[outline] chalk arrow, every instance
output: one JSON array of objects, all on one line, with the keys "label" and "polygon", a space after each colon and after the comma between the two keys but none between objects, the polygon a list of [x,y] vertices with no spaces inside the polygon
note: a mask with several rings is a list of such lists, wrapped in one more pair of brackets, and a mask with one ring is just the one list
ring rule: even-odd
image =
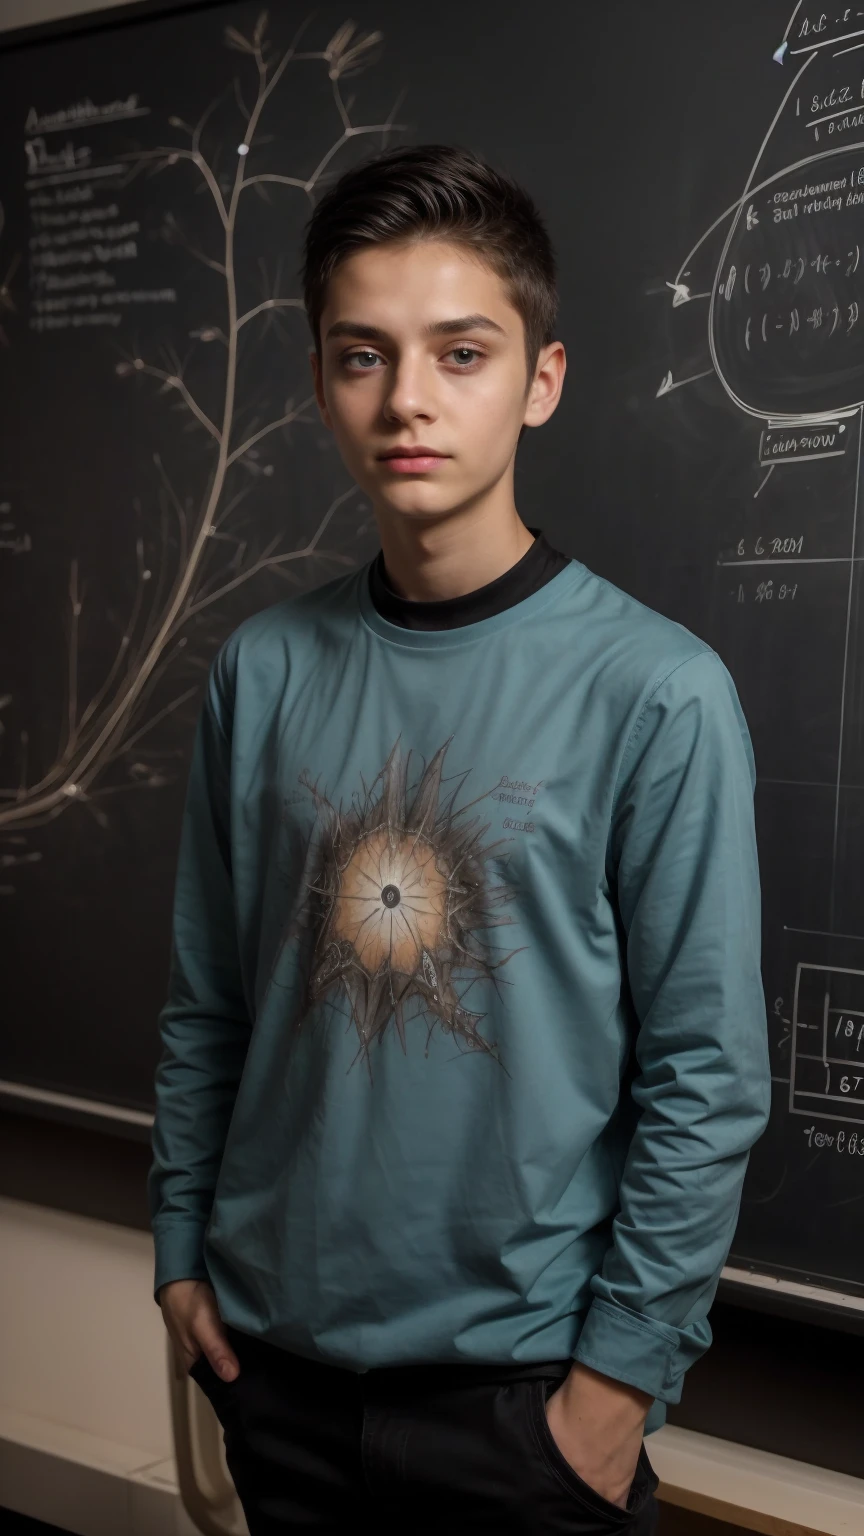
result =
[{"label": "chalk arrow", "polygon": [[710,292],[692,294],[688,286],[679,281],[673,283],[667,281],[666,286],[673,290],[673,307],[678,307],[697,299],[711,298]]},{"label": "chalk arrow", "polygon": [[785,55],[788,49],[788,42],[784,41],[774,52],[772,56],[775,62],[781,65],[784,63]]},{"label": "chalk arrow", "polygon": [[673,391],[713,374],[713,368],[686,379],[675,382],[671,370],[664,377],[656,393],[655,398],[659,398]]}]

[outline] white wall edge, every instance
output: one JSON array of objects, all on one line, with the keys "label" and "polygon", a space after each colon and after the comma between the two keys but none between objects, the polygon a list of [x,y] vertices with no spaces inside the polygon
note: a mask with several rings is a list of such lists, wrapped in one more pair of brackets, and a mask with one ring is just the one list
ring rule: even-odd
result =
[{"label": "white wall edge", "polygon": [[823,1306],[864,1313],[864,1297],[825,1286],[801,1282],[727,1265],[723,1269],[720,1276],[727,1281],[769,1294],[779,1295],[810,1302]]},{"label": "white wall edge", "polygon": [[661,1482],[657,1495],[668,1503],[741,1524],[743,1529],[784,1531],[788,1535],[817,1532],[825,1536],[859,1536],[864,1528],[864,1480],[776,1454],[667,1424],[646,1439],[647,1454]]},{"label": "white wall edge", "polygon": [[183,1536],[197,1536],[197,1529],[183,1509],[173,1460],[154,1461],[149,1451],[108,1441],[70,1427],[0,1408],[0,1478],[4,1506],[24,1515],[60,1526],[80,1536]]}]

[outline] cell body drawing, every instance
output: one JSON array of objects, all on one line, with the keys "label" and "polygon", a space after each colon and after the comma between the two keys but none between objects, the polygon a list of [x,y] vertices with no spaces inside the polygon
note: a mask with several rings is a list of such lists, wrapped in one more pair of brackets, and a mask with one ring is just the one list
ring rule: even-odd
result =
[{"label": "cell body drawing", "polygon": [[429,1041],[436,1027],[463,1051],[484,1052],[500,1063],[497,1045],[484,1034],[483,992],[518,950],[497,955],[486,932],[514,922],[502,909],[514,896],[506,881],[494,880],[487,866],[508,838],[488,842],[489,824],[467,814],[475,802],[456,808],[457,793],[443,791],[442,772],[452,736],[435,752],[412,787],[409,780],[411,754],[397,739],[375,781],[353,800],[351,809],[333,805],[307,774],[302,776],[316,809],[317,831],[307,883],[306,906],[298,926],[311,932],[301,1029],[322,1000],[347,1000],[362,1055],[371,1073],[370,1048],[391,1029],[406,1050],[406,1034],[418,1019]]}]

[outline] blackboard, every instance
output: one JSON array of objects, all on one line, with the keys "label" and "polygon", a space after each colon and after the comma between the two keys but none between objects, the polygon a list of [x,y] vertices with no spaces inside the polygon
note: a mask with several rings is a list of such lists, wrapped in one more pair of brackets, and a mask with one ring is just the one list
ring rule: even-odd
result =
[{"label": "blackboard", "polygon": [[515,174],[543,209],[560,257],[561,336],[570,360],[562,407],[519,447],[516,502],[526,524],[714,645],[734,675],[754,739],[774,1097],[771,1124],[752,1156],[731,1264],[864,1298],[864,910],[864,712],[862,708],[860,472],[864,391],[864,15],[855,8],[747,0],[697,8],[683,1],[406,6],[393,0],[358,0],[354,5],[199,5],[103,13],[85,27],[13,36],[0,55],[0,697],[0,871],[5,1011],[0,1078],[34,1105],[82,1103],[118,1122],[147,1124],[168,964],[170,907],[186,770],[204,674],[217,645],[249,612],[370,558],[378,543],[369,505],[348,478],[314,405],[298,274],[302,227],[317,198],[348,165],[397,142],[461,142]]}]

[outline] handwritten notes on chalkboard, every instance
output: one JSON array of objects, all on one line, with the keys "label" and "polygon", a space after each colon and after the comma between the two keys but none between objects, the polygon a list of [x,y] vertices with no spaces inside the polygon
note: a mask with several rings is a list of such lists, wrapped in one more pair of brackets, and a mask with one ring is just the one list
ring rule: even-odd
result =
[{"label": "handwritten notes on chalkboard", "polygon": [[142,305],[177,303],[176,288],[147,287],[142,267],[142,219],[134,216],[135,192],[123,185],[130,167],[117,143],[117,126],[151,115],[135,93],[125,99],[94,103],[89,99],[44,115],[32,107],[25,120],[24,177],[30,224],[28,281],[31,295],[30,328],[38,333],[90,326],[119,327],[127,310]]}]

